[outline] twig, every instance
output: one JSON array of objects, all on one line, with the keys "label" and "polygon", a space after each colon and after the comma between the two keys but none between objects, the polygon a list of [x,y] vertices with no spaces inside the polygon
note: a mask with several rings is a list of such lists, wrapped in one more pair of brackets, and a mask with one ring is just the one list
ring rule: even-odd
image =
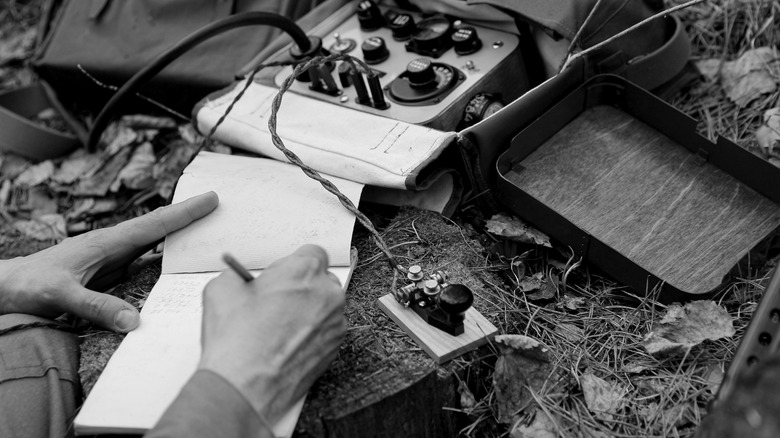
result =
[{"label": "twig", "polygon": [[579,41],[580,37],[586,27],[590,22],[596,11],[599,7],[602,1],[603,0],[597,0],[596,4],[593,7],[590,11],[588,15],[572,39],[566,53],[568,54],[565,59],[561,61],[561,65],[559,65],[559,71],[562,71],[565,65],[567,59],[570,57]]},{"label": "twig", "polygon": [[569,57],[568,58],[561,69],[561,72],[573,62],[589,53],[599,49],[646,24],[654,20],[668,15],[679,10],[687,8],[696,4],[702,3],[706,0],[692,0],[683,4],[675,6],[666,10],[660,12],[639,22],[607,39]]}]

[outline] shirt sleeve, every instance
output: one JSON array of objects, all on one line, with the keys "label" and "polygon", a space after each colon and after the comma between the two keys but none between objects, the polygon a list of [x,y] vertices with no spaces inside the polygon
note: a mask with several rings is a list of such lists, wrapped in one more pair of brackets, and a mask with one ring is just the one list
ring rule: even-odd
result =
[{"label": "shirt sleeve", "polygon": [[218,374],[208,370],[198,370],[190,379],[154,428],[145,435],[146,438],[181,437],[247,437],[274,438],[273,432],[261,417],[235,387]]}]

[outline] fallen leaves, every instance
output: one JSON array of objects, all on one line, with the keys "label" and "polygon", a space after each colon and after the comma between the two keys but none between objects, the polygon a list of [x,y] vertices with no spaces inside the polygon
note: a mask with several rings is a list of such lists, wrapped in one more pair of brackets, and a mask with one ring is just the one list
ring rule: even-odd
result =
[{"label": "fallen leaves", "polygon": [[601,418],[607,420],[612,420],[615,413],[623,407],[628,389],[618,382],[610,382],[595,375],[592,370],[588,369],[580,377],[580,383],[583,393],[586,405],[590,411],[596,414],[597,418]]},{"label": "fallen leaves", "polygon": [[45,214],[30,220],[18,220],[13,223],[15,228],[26,235],[37,240],[58,242],[67,237],[66,224],[64,217],[58,214]]},{"label": "fallen leaves", "polygon": [[533,393],[541,392],[552,372],[553,368],[550,349],[535,339],[521,335],[501,335],[495,337],[495,342],[501,353],[496,363],[493,380],[498,405],[499,421],[508,424],[514,423],[516,413],[525,408],[533,401]]},{"label": "fallen leaves", "polygon": [[[104,150],[92,153],[80,149],[66,157],[34,163],[11,154],[0,155],[0,213],[22,233],[35,240],[60,241],[69,233],[89,231],[96,217],[115,213],[124,205],[137,204],[155,196],[167,200],[182,170],[197,151],[201,137],[191,128],[178,128],[171,119],[146,116],[129,116],[110,126],[103,135]],[[155,144],[167,146],[155,148]]]},{"label": "fallen leaves", "polygon": [[732,319],[726,310],[712,301],[703,300],[689,303],[684,306],[674,304],[668,307],[665,315],[658,323],[651,332],[646,335],[642,344],[648,353],[657,357],[684,354],[693,347],[706,340],[716,340],[734,335],[735,331]]},{"label": "fallen leaves", "polygon": [[499,213],[495,215],[490,219],[486,221],[486,230],[490,233],[494,235],[506,238],[513,241],[538,245],[551,248],[550,240],[548,236],[532,227],[526,224],[518,218]]},{"label": "fallen leaves", "polygon": [[780,138],[780,108],[772,108],[764,112],[763,117],[763,123],[755,133],[756,139],[758,143],[762,148],[766,154],[772,154],[776,144]]},{"label": "fallen leaves", "polygon": [[742,108],[761,95],[773,92],[777,86],[776,79],[776,63],[778,59],[778,51],[772,47],[760,47],[745,52],[737,59],[723,63],[721,71],[721,83],[729,99]]}]

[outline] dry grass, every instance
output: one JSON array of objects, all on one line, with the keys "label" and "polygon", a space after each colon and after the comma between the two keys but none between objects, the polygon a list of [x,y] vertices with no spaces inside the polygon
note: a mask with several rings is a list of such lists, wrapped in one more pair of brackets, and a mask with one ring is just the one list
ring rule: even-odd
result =
[{"label": "dry grass", "polygon": [[[530,406],[519,414],[520,422],[527,424],[543,413],[550,417],[558,434],[567,437],[640,437],[693,436],[739,343],[760,297],[774,260],[757,267],[757,273],[735,285],[715,299],[732,315],[736,332],[733,338],[705,343],[690,350],[687,355],[659,360],[649,355],[640,343],[664,311],[664,306],[647,297],[632,297],[614,283],[579,270],[580,278],[570,279],[568,290],[560,290],[553,303],[533,304],[511,287],[494,286],[486,300],[490,305],[489,314],[497,318],[504,333],[516,333],[533,337],[547,345],[555,358],[553,376],[541,392],[534,394],[535,406]],[[699,3],[679,13],[691,38],[693,49],[692,61],[717,58],[723,62],[734,60],[749,49],[775,45],[780,39],[780,3],[773,1],[747,1],[724,0]],[[701,134],[711,139],[721,135],[769,159],[756,143],[754,133],[761,124],[763,111],[778,105],[779,91],[763,96],[741,109],[728,99],[717,78],[699,82],[673,99],[671,104],[698,120]],[[585,404],[578,380],[586,370],[626,390],[622,407],[610,418],[593,415]],[[495,392],[491,392],[467,411],[473,422],[462,432],[468,436],[509,436],[510,428],[495,425],[498,416]],[[571,309],[564,306],[565,297],[584,297],[583,307]],[[674,0],[666,5],[683,4],[684,0]]]}]

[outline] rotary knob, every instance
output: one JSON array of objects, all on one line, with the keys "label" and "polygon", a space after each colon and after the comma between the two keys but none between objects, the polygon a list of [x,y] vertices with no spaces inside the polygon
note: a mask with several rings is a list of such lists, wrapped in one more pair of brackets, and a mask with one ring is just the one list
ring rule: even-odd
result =
[{"label": "rotary knob", "polygon": [[453,315],[459,315],[464,313],[472,306],[474,299],[472,291],[466,286],[459,284],[452,284],[444,287],[438,295],[438,304],[441,309],[448,314]]},{"label": "rotary knob", "polygon": [[411,36],[411,40],[406,45],[407,50],[418,54],[435,58],[439,57],[452,46],[452,25],[447,17],[440,15],[435,15],[422,20],[417,24]]},{"label": "rotary knob", "polygon": [[482,46],[482,42],[478,36],[476,29],[470,26],[466,26],[457,29],[452,35],[451,37],[454,47],[455,52],[459,55],[468,55],[477,52]]},{"label": "rotary knob", "polygon": [[416,25],[412,16],[408,14],[397,14],[390,20],[389,25],[394,39],[398,41],[404,41],[409,39],[416,29]]},{"label": "rotary knob", "polygon": [[357,9],[357,15],[361,29],[365,31],[372,31],[381,28],[385,23],[385,19],[381,11],[375,2],[371,0],[365,0],[359,2]]},{"label": "rotary knob", "polygon": [[424,58],[417,58],[408,63],[406,70],[406,76],[409,82],[409,85],[414,88],[425,88],[435,86],[437,77],[430,59]]},{"label": "rotary knob", "polygon": [[374,36],[368,38],[362,43],[361,48],[365,62],[368,64],[375,64],[383,62],[388,58],[390,54],[386,44],[383,38]]}]

